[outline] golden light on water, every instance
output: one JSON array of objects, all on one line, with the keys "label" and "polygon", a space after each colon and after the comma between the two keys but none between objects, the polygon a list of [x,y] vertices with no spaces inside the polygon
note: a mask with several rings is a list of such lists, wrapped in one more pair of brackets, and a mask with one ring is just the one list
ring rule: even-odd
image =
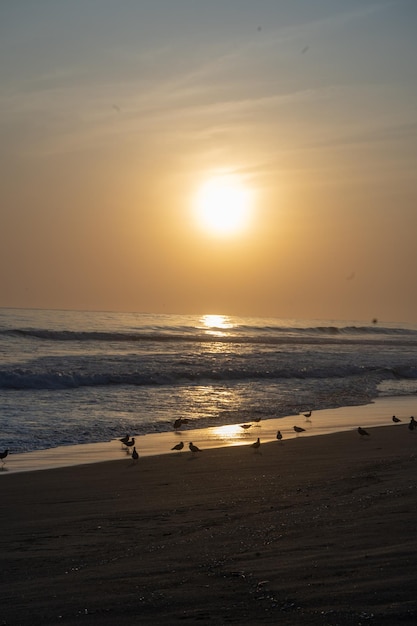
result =
[{"label": "golden light on water", "polygon": [[203,329],[207,335],[210,335],[214,337],[223,337],[227,336],[228,332],[234,327],[232,320],[228,316],[222,315],[212,314],[203,315],[200,319],[200,323],[203,325]]},{"label": "golden light on water", "polygon": [[238,424],[231,424],[233,425],[228,425],[216,427],[212,428],[213,437],[223,442],[227,442],[228,445],[242,445],[242,441],[244,441],[244,435],[242,430]]},{"label": "golden light on water", "polygon": [[207,314],[202,317],[200,321],[209,329],[229,329],[233,327],[233,325],[229,317],[223,315],[211,314]]},{"label": "golden light on water", "polygon": [[249,224],[252,205],[252,192],[240,177],[234,174],[223,174],[211,177],[200,186],[195,197],[194,206],[199,226],[208,233],[219,236],[231,236],[236,235],[246,229]]}]

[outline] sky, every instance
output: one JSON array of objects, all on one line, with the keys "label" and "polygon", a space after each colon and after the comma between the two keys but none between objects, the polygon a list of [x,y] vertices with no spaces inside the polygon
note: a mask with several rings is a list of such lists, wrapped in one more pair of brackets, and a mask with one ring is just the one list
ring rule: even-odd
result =
[{"label": "sky", "polygon": [[[162,0],[17,0],[0,4],[0,306],[273,317],[282,318],[417,322],[417,4],[416,0]],[[199,220],[195,202],[200,187],[226,174],[251,195],[247,226],[225,235],[213,232]]]}]

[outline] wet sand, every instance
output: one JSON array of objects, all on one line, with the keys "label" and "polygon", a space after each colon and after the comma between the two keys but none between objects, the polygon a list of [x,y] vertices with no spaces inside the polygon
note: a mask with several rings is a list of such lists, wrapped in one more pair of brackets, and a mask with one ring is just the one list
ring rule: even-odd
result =
[{"label": "wet sand", "polygon": [[130,458],[34,472],[10,472],[0,480],[2,496],[1,535],[1,624],[25,625],[206,624],[250,624],[379,625],[416,624],[417,614],[415,561],[417,554],[417,431],[410,432],[405,422],[369,428],[370,436],[362,438],[354,431],[263,442],[258,453],[251,446],[255,433],[242,445],[208,449],[194,455],[187,449],[166,455],[141,457],[136,465]]},{"label": "wet sand", "polygon": [[[294,424],[303,427],[306,431],[300,437],[308,437],[344,431],[351,431],[360,426],[365,428],[392,424],[391,418],[394,413],[405,423],[411,415],[417,416],[417,396],[406,396],[402,397],[382,397],[367,405],[352,406],[314,411],[310,419],[306,420],[303,414],[262,420],[260,423],[250,422],[251,428],[244,431],[239,424],[228,426],[217,425],[214,419],[212,428],[194,429],[185,424],[180,430],[139,436],[134,432],[128,434],[136,437],[136,447],[141,457],[170,454],[173,446],[182,440],[187,448],[190,441],[205,449],[244,445],[259,436],[263,442],[275,441],[277,429],[280,429],[285,440],[297,437],[293,429]],[[106,442],[64,446],[22,454],[15,454],[12,449],[4,468],[6,473],[0,472],[0,480],[9,473],[63,467],[126,458],[126,453],[118,439]]]}]

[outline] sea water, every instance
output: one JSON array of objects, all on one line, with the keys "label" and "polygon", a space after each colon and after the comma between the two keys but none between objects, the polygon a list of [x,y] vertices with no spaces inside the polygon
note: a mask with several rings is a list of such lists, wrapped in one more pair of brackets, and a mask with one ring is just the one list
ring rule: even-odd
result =
[{"label": "sea water", "polygon": [[46,449],[59,446],[110,441],[127,433],[139,435],[172,431],[174,419],[188,419],[187,429],[243,423],[254,419],[278,418],[311,410],[366,404],[378,396],[401,396],[417,394],[417,325],[376,322],[308,321],[232,317],[223,315],[156,315],[133,313],[56,311],[2,308],[0,312],[0,449],[10,448],[15,453]]}]

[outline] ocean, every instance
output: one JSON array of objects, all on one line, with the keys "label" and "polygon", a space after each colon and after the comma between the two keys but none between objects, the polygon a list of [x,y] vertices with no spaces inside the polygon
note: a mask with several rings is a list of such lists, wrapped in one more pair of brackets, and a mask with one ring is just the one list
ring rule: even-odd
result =
[{"label": "ocean", "polygon": [[222,315],[157,315],[133,313],[60,311],[4,308],[0,310],[0,448],[19,453],[77,444],[106,442],[128,433],[140,435],[173,431],[173,421],[179,417],[188,419],[187,429],[238,424],[256,419],[276,418],[322,409],[365,404],[380,396],[410,396],[417,393],[417,325],[376,322],[289,320],[266,318],[241,318]]}]

